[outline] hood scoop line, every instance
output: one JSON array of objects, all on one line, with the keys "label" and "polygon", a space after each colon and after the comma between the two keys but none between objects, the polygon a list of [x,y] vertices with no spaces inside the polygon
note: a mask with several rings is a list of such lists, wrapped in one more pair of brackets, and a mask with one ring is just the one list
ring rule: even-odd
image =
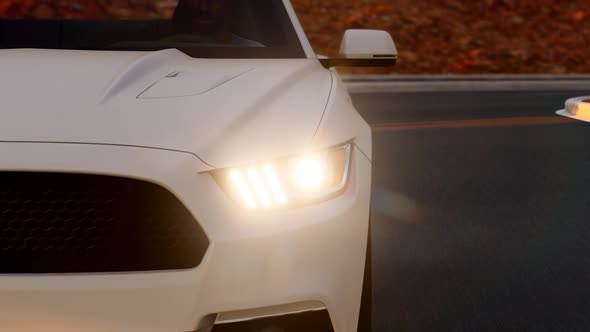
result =
[{"label": "hood scoop line", "polygon": [[[149,53],[140,57],[128,65],[126,69],[114,78],[101,97],[99,101],[99,105],[107,101],[142,78],[152,73],[157,70],[171,70],[168,68],[164,68],[168,63],[172,64],[173,63],[178,64],[178,61],[189,56],[175,49],[169,49]],[[150,86],[142,90],[147,90],[157,82],[155,83],[150,83]]]},{"label": "hood scoop line", "polygon": [[254,68],[208,68],[204,67],[197,69],[189,69],[181,71],[175,71],[170,73],[142,92],[137,98],[140,99],[152,99],[171,98],[195,96],[204,94],[213,90],[233,80],[254,70]]}]

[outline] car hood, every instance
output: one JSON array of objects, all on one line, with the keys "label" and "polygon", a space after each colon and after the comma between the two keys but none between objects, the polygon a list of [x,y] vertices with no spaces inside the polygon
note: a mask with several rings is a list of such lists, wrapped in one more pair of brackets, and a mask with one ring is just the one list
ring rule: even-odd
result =
[{"label": "car hood", "polygon": [[331,72],[323,69],[316,59],[194,59],[176,50],[152,52],[117,52],[38,50],[0,50],[0,96],[2,103],[0,114],[0,141],[39,142],[57,142],[126,145],[158,148],[191,152],[213,167],[224,167],[303,151],[312,140],[326,106],[331,87]]}]

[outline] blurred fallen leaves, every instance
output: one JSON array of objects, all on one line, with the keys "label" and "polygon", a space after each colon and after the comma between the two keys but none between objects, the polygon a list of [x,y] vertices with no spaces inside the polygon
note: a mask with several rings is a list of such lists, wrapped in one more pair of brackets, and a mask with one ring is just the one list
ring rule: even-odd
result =
[{"label": "blurred fallen leaves", "polygon": [[590,62],[585,60],[590,51],[590,20],[585,19],[590,15],[590,0],[487,0],[481,1],[459,0],[292,0],[302,23],[317,53],[333,56],[338,52],[338,45],[344,31],[351,28],[383,29],[389,31],[395,39],[400,54],[398,64],[390,69],[364,69],[345,70],[354,73],[397,73],[428,74],[447,73],[590,73]]},{"label": "blurred fallen leaves", "polygon": [[[385,29],[392,34],[400,52],[400,58],[397,66],[386,69],[356,69],[346,71],[357,73],[590,73],[590,63],[585,60],[590,51],[590,20],[585,19],[590,15],[590,0],[399,0],[291,0],[317,53],[330,56],[337,54],[342,36],[346,29],[357,28]],[[95,19],[112,17],[127,18],[169,17],[178,0],[0,0],[0,16],[91,18]]]}]

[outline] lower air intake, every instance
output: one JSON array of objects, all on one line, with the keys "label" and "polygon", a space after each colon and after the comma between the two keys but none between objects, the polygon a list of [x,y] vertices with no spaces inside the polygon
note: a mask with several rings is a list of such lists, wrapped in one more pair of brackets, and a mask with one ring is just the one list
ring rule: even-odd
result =
[{"label": "lower air intake", "polygon": [[0,172],[0,274],[35,273],[81,273],[147,271],[186,269],[193,268],[199,265],[207,249],[209,242],[202,228],[185,206],[169,191],[153,183],[126,178],[94,175],[50,173]]}]

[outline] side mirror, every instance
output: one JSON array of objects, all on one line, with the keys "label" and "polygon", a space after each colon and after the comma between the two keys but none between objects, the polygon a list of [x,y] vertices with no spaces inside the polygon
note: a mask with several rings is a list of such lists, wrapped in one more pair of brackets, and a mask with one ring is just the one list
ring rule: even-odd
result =
[{"label": "side mirror", "polygon": [[397,60],[397,49],[391,36],[388,32],[379,30],[347,30],[344,35],[341,45],[339,58],[319,59],[324,67],[329,68],[337,66],[368,67],[382,67],[391,66],[395,64]]}]

